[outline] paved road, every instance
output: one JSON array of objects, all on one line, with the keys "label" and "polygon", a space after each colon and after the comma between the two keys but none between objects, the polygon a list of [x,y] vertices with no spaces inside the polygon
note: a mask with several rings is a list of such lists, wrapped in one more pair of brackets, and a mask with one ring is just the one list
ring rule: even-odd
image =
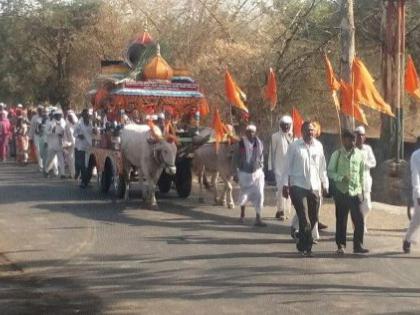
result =
[{"label": "paved road", "polygon": [[[131,202],[113,202],[111,198],[100,195],[94,187],[82,191],[71,180],[45,179],[32,167],[18,167],[8,163],[0,166],[0,314],[272,314],[420,314],[420,256],[418,252],[408,256],[400,254],[401,242],[406,220],[403,208],[389,207],[376,204],[370,219],[366,244],[373,252],[366,257],[350,254],[340,258],[334,255],[333,228],[322,234],[322,240],[315,250],[315,258],[303,258],[297,255],[286,225],[267,218],[268,228],[254,228],[251,208],[246,225],[239,225],[237,219],[238,211],[197,203],[194,196],[187,200],[181,200],[170,195],[160,200],[160,210],[145,210],[135,190]],[[333,213],[331,204],[323,206],[322,220],[333,226]],[[269,206],[264,210],[267,217],[274,215],[274,208]],[[268,205],[273,204],[272,193],[268,193]]]}]

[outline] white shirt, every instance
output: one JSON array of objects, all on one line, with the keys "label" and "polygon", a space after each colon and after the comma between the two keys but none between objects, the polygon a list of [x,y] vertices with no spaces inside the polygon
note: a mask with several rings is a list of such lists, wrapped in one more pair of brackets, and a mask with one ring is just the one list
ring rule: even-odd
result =
[{"label": "white shirt", "polygon": [[65,131],[64,142],[64,146],[70,148],[74,148],[75,144],[74,130],[76,125],[77,124],[73,124],[67,120],[66,119]]},{"label": "white shirt", "polygon": [[284,186],[296,186],[309,190],[317,191],[321,194],[321,184],[327,191],[329,186],[326,163],[322,144],[317,140],[315,138],[311,144],[306,144],[303,139],[299,139],[289,145],[286,157],[286,162],[282,181]]},{"label": "white shirt", "polygon": [[65,129],[65,122],[63,118],[58,121],[54,119],[49,123],[49,124],[47,128],[47,133],[48,149],[55,150],[61,150],[63,147],[63,141]]},{"label": "white shirt", "polygon": [[[74,128],[75,145],[76,149],[80,151],[87,151],[91,148],[92,144],[92,126],[90,122],[88,125],[85,125],[83,118],[81,118],[76,125],[75,130]],[[82,135],[83,135],[83,139],[81,139],[77,136]]]},{"label": "white shirt", "polygon": [[376,167],[376,160],[372,149],[369,145],[365,144],[364,143],[361,149],[360,149],[362,153],[364,161],[364,182],[363,189],[365,193],[370,192],[371,192],[372,184],[372,178],[370,173],[370,169]]},{"label": "white shirt", "polygon": [[[416,199],[420,198],[420,149],[417,149],[412,155],[410,161],[411,175],[413,194],[413,198]],[[417,204],[417,200],[414,200],[415,204]]]},{"label": "white shirt", "polygon": [[284,171],[285,164],[286,160],[285,158],[289,145],[293,141],[292,137],[290,133],[286,133],[281,130],[272,135],[271,147],[269,154],[269,170],[273,170],[277,176],[281,176]]},{"label": "white shirt", "polygon": [[38,124],[39,126],[42,122],[42,118],[37,114],[36,114],[31,118],[29,131],[28,134],[30,140],[34,139],[34,137],[37,132]]}]

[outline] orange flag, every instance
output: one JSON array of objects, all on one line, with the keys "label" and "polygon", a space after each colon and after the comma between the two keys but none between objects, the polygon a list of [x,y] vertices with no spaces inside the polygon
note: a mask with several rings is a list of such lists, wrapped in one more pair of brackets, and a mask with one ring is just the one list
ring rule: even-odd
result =
[{"label": "orange flag", "polygon": [[326,66],[326,70],[327,82],[328,85],[332,91],[338,91],[340,88],[340,82],[337,80],[335,75],[330,61],[327,55],[325,53],[324,58]]},{"label": "orange flag", "polygon": [[227,132],[228,131],[226,126],[224,124],[221,119],[220,114],[218,109],[216,109],[213,119],[213,128],[215,132],[215,138],[216,152],[218,151],[219,147],[219,143],[223,141],[224,137]]},{"label": "orange flag", "polygon": [[364,105],[380,112],[388,115],[393,117],[395,116],[392,111],[390,105],[385,102],[377,90],[374,84],[374,80],[361,60],[356,57],[353,62],[353,68],[352,66],[353,75],[354,101],[355,103]]},{"label": "orange flag", "polygon": [[265,98],[269,103],[271,112],[272,111],[273,111],[277,103],[277,86],[275,74],[272,68],[270,68],[267,81],[267,84],[265,88]]},{"label": "orange flag", "polygon": [[420,81],[412,58],[411,55],[408,55],[406,68],[405,73],[405,90],[412,96],[418,100],[420,100]]},{"label": "orange flag", "polygon": [[364,125],[368,125],[366,117],[363,111],[358,104],[354,101],[353,96],[354,98],[352,85],[343,81],[341,81],[341,109],[343,113],[349,116],[353,117],[358,121],[364,124]]},{"label": "orange flag", "polygon": [[302,117],[296,108],[293,107],[292,111],[293,129],[294,137],[297,138],[301,138],[301,129],[303,122],[304,122]]},{"label": "orange flag", "polygon": [[248,110],[243,101],[244,100],[246,100],[246,94],[241,90],[233,79],[228,70],[226,70],[225,77],[225,84],[226,96],[229,102],[234,106],[248,113]]},{"label": "orange flag", "polygon": [[337,96],[337,92],[340,88],[340,83],[337,79],[335,75],[330,61],[327,55],[325,53],[324,58],[326,66],[326,71],[327,83],[330,88],[332,92],[332,97],[335,105],[337,109],[337,111],[340,107],[339,101]]}]

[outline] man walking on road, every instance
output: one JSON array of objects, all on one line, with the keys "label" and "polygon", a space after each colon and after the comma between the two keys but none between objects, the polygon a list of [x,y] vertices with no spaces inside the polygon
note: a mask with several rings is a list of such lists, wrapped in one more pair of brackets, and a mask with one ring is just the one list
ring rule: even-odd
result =
[{"label": "man walking on road", "polygon": [[269,168],[274,172],[276,180],[277,190],[276,199],[277,197],[277,211],[275,217],[283,221],[290,215],[290,207],[291,209],[290,199],[283,198],[282,191],[282,182],[283,174],[284,170],[285,158],[289,144],[293,141],[293,137],[291,131],[292,118],[288,115],[281,117],[280,122],[280,130],[272,135],[271,144],[270,154],[269,159]]},{"label": "man walking on road", "polygon": [[263,159],[263,145],[261,140],[256,135],[256,126],[251,124],[246,127],[246,135],[239,141],[238,146],[234,153],[233,160],[234,166],[238,173],[238,177],[240,189],[239,203],[241,208],[240,221],[244,222],[246,202],[250,201],[253,205],[256,212],[256,217],[255,226],[263,227],[267,225],[261,220],[261,213],[264,201],[264,191],[265,179],[263,169],[264,162]]},{"label": "man walking on road", "polygon": [[41,104],[37,108],[37,113],[33,116],[32,117],[30,121],[29,133],[28,134],[30,143],[32,143],[35,149],[35,152],[38,165],[40,171],[42,172],[44,168],[43,164],[47,161],[43,161],[42,158],[41,152],[42,148],[40,146],[41,141],[41,137],[39,133],[39,126],[42,122],[42,113],[44,108]]},{"label": "man walking on road", "polygon": [[410,252],[411,243],[415,243],[419,241],[420,237],[420,182],[420,149],[417,149],[412,155],[410,161],[411,175],[412,189],[412,193],[414,208],[414,213],[411,219],[403,244],[403,250],[406,254]]},{"label": "man walking on road", "polygon": [[299,235],[297,243],[297,249],[306,256],[312,256],[312,247],[313,243],[312,232],[312,228],[318,220],[318,214],[320,202],[320,197],[324,192],[328,191],[328,181],[326,169],[326,163],[324,153],[314,136],[315,133],[314,126],[310,121],[305,121],[302,126],[302,138],[290,144],[286,157],[286,162],[283,180],[283,194],[284,198],[290,197],[297,214],[299,222]]},{"label": "man walking on road", "polygon": [[53,115],[53,119],[48,127],[47,133],[49,136],[49,140],[47,150],[47,157],[45,166],[44,175],[47,177],[50,170],[53,169],[54,159],[57,157],[59,174],[62,179],[65,178],[64,152],[63,149],[63,141],[65,129],[65,122],[63,118],[63,114],[61,110],[56,110]]},{"label": "man walking on road", "polygon": [[74,130],[75,144],[75,165],[76,167],[75,172],[75,176],[76,180],[81,175],[81,181],[80,188],[86,188],[87,184],[87,176],[88,152],[92,145],[92,125],[90,117],[89,109],[84,109],[82,112],[82,117],[78,122]]},{"label": "man walking on road", "polygon": [[350,130],[344,130],[342,134],[342,139],[343,147],[333,153],[328,166],[328,173],[330,178],[334,181],[335,185],[334,197],[336,210],[336,234],[337,254],[342,255],[346,246],[347,223],[349,211],[355,228],[353,240],[353,245],[354,253],[369,253],[367,249],[363,248],[364,224],[363,216],[361,212],[361,204],[363,200],[364,170],[364,158],[362,153],[359,149],[355,147],[355,136]]},{"label": "man walking on road", "polygon": [[361,205],[361,209],[364,221],[364,232],[367,233],[367,226],[366,221],[368,213],[371,211],[372,207],[371,198],[372,178],[370,173],[370,169],[376,167],[376,160],[372,149],[370,145],[365,144],[366,137],[365,134],[365,128],[362,126],[358,126],[355,131],[356,135],[356,145],[358,149],[362,151],[364,162],[364,172],[363,195],[363,201]]}]

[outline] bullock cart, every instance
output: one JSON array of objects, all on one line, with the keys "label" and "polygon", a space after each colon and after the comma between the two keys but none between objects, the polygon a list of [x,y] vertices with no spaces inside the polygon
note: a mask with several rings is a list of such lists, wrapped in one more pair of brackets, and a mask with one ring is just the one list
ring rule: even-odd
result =
[{"label": "bullock cart", "polygon": [[[189,77],[173,77],[169,80],[149,80],[145,81],[125,80],[117,84],[113,84],[110,88],[95,91],[95,110],[104,117],[108,117],[106,127],[97,128],[93,140],[93,144],[89,160],[89,173],[96,166],[98,173],[97,183],[100,190],[105,193],[112,192],[115,197],[122,198],[125,193],[125,185],[123,173],[124,169],[124,159],[120,144],[119,132],[124,126],[124,117],[134,121],[138,118],[145,123],[144,119],[158,113],[164,113],[165,118],[161,127],[167,133],[170,129],[177,143],[176,175],[169,175],[164,170],[158,182],[159,191],[166,194],[174,184],[179,197],[185,198],[190,195],[192,184],[192,153],[197,144],[205,142],[205,138],[198,137],[201,141],[196,141],[200,117],[208,112],[206,98],[199,90],[197,83]],[[133,171],[129,181],[139,180]]]}]

